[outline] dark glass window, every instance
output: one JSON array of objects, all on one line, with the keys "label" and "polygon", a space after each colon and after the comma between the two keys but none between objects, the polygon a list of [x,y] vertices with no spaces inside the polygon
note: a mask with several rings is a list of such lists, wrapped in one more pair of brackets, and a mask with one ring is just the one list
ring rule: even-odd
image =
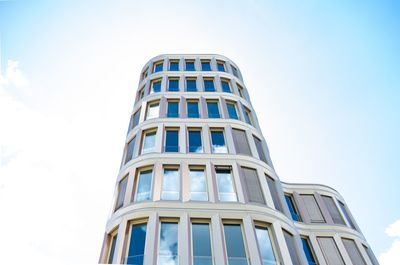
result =
[{"label": "dark glass window", "polygon": [[315,265],[317,264],[314,257],[313,252],[309,243],[309,240],[306,238],[301,238],[302,242],[303,249],[308,263],[310,265]]},{"label": "dark glass window", "polygon": [[300,217],[295,206],[295,204],[292,196],[288,194],[285,194],[285,200],[289,209],[290,215],[291,213],[292,220],[297,221],[301,221]]},{"label": "dark glass window", "polygon": [[115,209],[115,211],[122,207],[123,206],[126,190],[127,183],[128,179],[128,177],[126,176],[119,182],[118,187],[118,195],[116,204]]},{"label": "dark glass window", "polygon": [[245,98],[244,93],[243,87],[242,87],[238,84],[237,83],[238,92],[239,90],[239,95],[243,98]]},{"label": "dark glass window", "polygon": [[236,109],[235,103],[227,103],[227,108],[230,120],[231,119],[236,119],[237,121],[238,117]]},{"label": "dark glass window", "polygon": [[155,64],[154,67],[154,73],[159,72],[163,70],[163,62],[159,62]]},{"label": "dark glass window", "polygon": [[208,117],[211,118],[220,118],[220,115],[218,107],[218,102],[207,102]]},{"label": "dark glass window", "polygon": [[301,265],[298,255],[296,250],[295,243],[293,235],[288,232],[285,230],[283,230],[284,237],[287,245],[292,262],[293,265]]},{"label": "dark glass window", "polygon": [[210,61],[208,61],[202,60],[201,63],[202,71],[211,71],[211,68]]},{"label": "dark glass window", "polygon": [[185,70],[188,71],[195,71],[195,65],[194,61],[190,60],[189,60],[185,62]]},{"label": "dark glass window", "polygon": [[227,254],[228,260],[228,264],[241,265],[247,265],[248,263],[242,233],[241,224],[224,224],[224,228],[225,240]]},{"label": "dark glass window", "polygon": [[152,93],[156,93],[161,91],[161,80],[154,80],[153,82],[152,80],[152,85],[151,87]]},{"label": "dark glass window", "polygon": [[179,80],[177,79],[169,79],[168,84],[168,91],[172,92],[176,92],[179,91]]},{"label": "dark glass window", "polygon": [[227,153],[227,148],[225,144],[224,135],[223,131],[211,131],[212,149],[212,153]]},{"label": "dark glass window", "polygon": [[179,71],[179,61],[175,60],[174,60],[170,61],[170,63],[169,70],[172,71]]},{"label": "dark glass window", "polygon": [[178,223],[162,222],[160,229],[160,233],[159,252],[158,265],[179,265],[178,246]]},{"label": "dark glass window", "polygon": [[347,213],[347,208],[341,201],[337,201],[339,202],[339,205],[343,213],[351,228],[356,230],[355,226],[348,212]]},{"label": "dark glass window", "polygon": [[179,131],[177,130],[167,130],[166,133],[166,137],[165,152],[178,152],[179,150]]},{"label": "dark glass window", "polygon": [[256,170],[250,168],[242,167],[243,174],[244,176],[245,188],[248,196],[249,202],[254,202],[258,203],[265,204],[265,202],[263,194],[259,180],[258,175]]},{"label": "dark glass window", "polygon": [[191,118],[199,118],[199,113],[198,102],[196,101],[188,101],[187,104],[188,117]]},{"label": "dark glass window", "polygon": [[277,264],[272,246],[271,239],[268,229],[265,227],[256,226],[256,235],[259,248],[262,259],[262,264],[265,265],[275,265]]},{"label": "dark glass window", "polygon": [[137,137],[134,137],[127,145],[127,149],[126,153],[125,164],[131,160],[132,159],[135,145],[135,138]]},{"label": "dark glass window", "polygon": [[256,147],[260,160],[265,161],[263,162],[267,163],[266,157],[263,149],[262,141],[256,137],[254,135],[253,137]]},{"label": "dark glass window", "polygon": [[204,79],[204,91],[207,92],[213,92],[215,91],[214,80],[212,79]]},{"label": "dark glass window", "polygon": [[222,80],[221,83],[222,91],[227,93],[231,93],[231,89],[230,86],[229,81],[225,80]]},{"label": "dark glass window", "polygon": [[250,110],[249,110],[246,108],[244,108],[244,116],[246,123],[250,124],[251,126],[252,124],[252,122]]},{"label": "dark glass window", "polygon": [[136,224],[131,226],[131,235],[129,243],[129,247],[127,256],[125,259],[124,263],[126,264],[143,265],[144,259],[144,255],[146,236],[147,225],[145,224]]},{"label": "dark glass window", "polygon": [[242,154],[252,156],[251,151],[245,131],[237,129],[232,129],[232,134],[236,151],[237,154]]},{"label": "dark glass window", "polygon": [[189,152],[200,153],[203,151],[202,144],[201,131],[199,130],[189,130]]},{"label": "dark glass window", "polygon": [[210,234],[209,224],[205,223],[192,223],[192,235],[193,257],[193,265],[213,265]]},{"label": "dark glass window", "polygon": [[191,92],[195,92],[197,91],[196,80],[197,79],[188,79],[190,78],[186,79],[186,91]]},{"label": "dark glass window", "polygon": [[218,71],[223,72],[225,72],[225,66],[224,62],[219,62],[221,61],[217,62],[217,65]]},{"label": "dark glass window", "polygon": [[274,205],[276,210],[283,212],[281,204],[279,197],[279,195],[276,187],[275,180],[270,177],[266,175],[267,182]]},{"label": "dark glass window", "polygon": [[233,75],[236,77],[238,77],[238,71],[235,67],[231,65]]},{"label": "dark glass window", "polygon": [[167,113],[167,117],[179,117],[179,102],[175,101],[169,101],[168,104]]},{"label": "dark glass window", "polygon": [[117,234],[116,234],[112,236],[110,249],[109,254],[108,260],[108,264],[112,264],[113,262],[114,255],[115,251],[116,244]]}]

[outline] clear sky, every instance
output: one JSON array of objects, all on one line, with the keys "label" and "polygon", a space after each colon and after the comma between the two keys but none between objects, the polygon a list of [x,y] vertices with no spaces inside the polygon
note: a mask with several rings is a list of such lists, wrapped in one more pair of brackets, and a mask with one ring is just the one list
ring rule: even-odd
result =
[{"label": "clear sky", "polygon": [[231,58],[240,67],[278,175],[283,181],[321,183],[334,187],[343,195],[365,236],[383,265],[394,264],[400,260],[400,155],[400,5],[397,1],[121,1],[0,1],[1,72],[0,79],[0,208],[2,212],[0,245],[2,261],[24,263],[97,263],[124,145],[127,128],[141,69],[150,58],[163,53],[219,53]]}]

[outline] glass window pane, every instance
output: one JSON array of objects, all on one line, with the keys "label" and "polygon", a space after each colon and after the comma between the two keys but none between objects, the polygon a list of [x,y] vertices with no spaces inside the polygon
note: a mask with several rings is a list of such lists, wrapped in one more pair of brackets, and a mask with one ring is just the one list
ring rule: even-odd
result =
[{"label": "glass window pane", "polygon": [[167,130],[166,135],[166,142],[165,151],[168,152],[178,152],[179,150],[179,131],[175,130]]},{"label": "glass window pane", "polygon": [[298,214],[294,204],[293,197],[290,195],[285,195],[285,200],[289,209],[290,215],[291,213],[292,220],[296,221],[300,221],[300,216]]},{"label": "glass window pane", "polygon": [[232,129],[232,134],[237,154],[242,154],[251,156],[251,150],[247,139],[246,132],[238,129]]},{"label": "glass window pane", "polygon": [[123,206],[125,196],[126,192],[126,188],[128,179],[128,177],[124,177],[119,183],[118,188],[118,195],[115,210],[117,210]]},{"label": "glass window pane", "polygon": [[257,152],[259,156],[259,159],[265,162],[266,164],[267,162],[266,157],[264,152],[263,147],[261,140],[254,136],[253,137],[254,141],[256,145]]},{"label": "glass window pane", "polygon": [[214,92],[215,90],[214,83],[213,79],[204,79],[204,91],[207,92]]},{"label": "glass window pane", "polygon": [[224,63],[220,62],[217,63],[218,71],[225,72],[225,68]]},{"label": "glass window pane", "polygon": [[228,259],[228,265],[247,265],[248,263],[242,234],[241,225],[237,224],[224,224],[224,231],[226,248]]},{"label": "glass window pane", "polygon": [[265,227],[256,227],[256,234],[258,245],[260,252],[262,260],[262,264],[265,265],[272,265],[277,264],[276,261],[269,233],[267,228]]},{"label": "glass window pane", "polygon": [[179,265],[178,248],[178,223],[172,223],[162,222],[161,225],[160,232],[159,255],[158,261],[158,265]]},{"label": "glass window pane", "polygon": [[114,236],[112,236],[110,249],[109,254],[108,260],[108,264],[112,264],[113,262],[114,255],[115,251],[117,235],[116,233]]},{"label": "glass window pane", "polygon": [[345,223],[332,197],[323,195],[321,196],[331,216],[334,223],[335,224],[345,225]]},{"label": "glass window pane", "polygon": [[222,201],[233,201],[233,202],[237,201],[236,193],[234,187],[233,181],[230,169],[220,169],[216,168],[216,174],[218,190],[219,200]]},{"label": "glass window pane", "polygon": [[153,152],[155,151],[155,150],[156,132],[147,132],[149,133],[145,133],[145,137],[143,143],[142,154]]},{"label": "glass window pane", "polygon": [[190,130],[189,133],[189,152],[199,153],[203,152],[201,135],[201,131],[199,130]]},{"label": "glass window pane", "polygon": [[172,101],[172,102],[170,101],[169,103],[168,101],[167,117],[179,117],[179,102]]},{"label": "glass window pane", "polygon": [[159,72],[163,70],[163,64],[161,61],[160,63],[156,63],[154,67],[154,73]]},{"label": "glass window pane", "polygon": [[158,118],[159,116],[159,103],[153,103],[149,104],[149,105],[146,119]]},{"label": "glass window pane", "polygon": [[209,224],[205,223],[192,223],[192,235],[193,257],[193,265],[213,265],[211,247],[210,233]]},{"label": "glass window pane", "polygon": [[188,116],[190,118],[199,118],[199,113],[198,102],[196,102],[190,101],[192,102],[187,102]]},{"label": "glass window pane", "polygon": [[208,61],[201,61],[202,71],[211,71],[211,69],[210,62]]},{"label": "glass window pane", "polygon": [[186,61],[185,70],[188,71],[195,71],[195,68],[194,61]]},{"label": "glass window pane", "polygon": [[232,92],[231,91],[230,86],[228,81],[223,80],[222,82],[221,80],[222,91],[228,93]]},{"label": "glass window pane", "polygon": [[237,121],[238,117],[236,109],[235,104],[231,103],[228,103],[227,106],[229,117],[231,119],[236,119]]},{"label": "glass window pane", "polygon": [[301,238],[302,242],[303,249],[308,263],[310,265],[316,265],[315,259],[312,251],[311,248],[310,244],[307,238]]},{"label": "glass window pane", "polygon": [[136,202],[150,200],[151,198],[152,175],[152,170],[146,170],[148,171],[144,171],[140,172],[139,177],[135,199]]},{"label": "glass window pane", "polygon": [[238,77],[238,73],[237,69],[233,66],[231,65],[233,75],[236,77]]},{"label": "glass window pane", "polygon": [[179,71],[179,62],[177,61],[172,61],[170,62],[170,66],[169,70],[172,71]]},{"label": "glass window pane", "polygon": [[252,124],[251,114],[249,110],[245,108],[244,111],[244,116],[246,123],[250,124],[251,126]]},{"label": "glass window pane", "polygon": [[301,265],[298,255],[296,250],[295,243],[293,235],[284,230],[283,231],[284,237],[287,245],[292,262],[293,265]]},{"label": "glass window pane", "polygon": [[143,265],[144,259],[144,254],[146,237],[146,233],[147,225],[145,224],[138,224],[136,225],[132,225],[131,228],[131,235],[129,244],[129,248],[127,257],[125,259],[125,264]]},{"label": "glass window pane", "polygon": [[343,213],[351,228],[356,230],[356,229],[352,220],[348,212],[347,213],[347,209],[345,205],[340,201],[338,201],[339,203],[339,205]]},{"label": "glass window pane", "polygon": [[133,155],[135,144],[136,137],[135,137],[130,141],[129,142],[127,146],[126,156],[125,160],[125,164],[130,161],[133,157]]},{"label": "glass window pane", "polygon": [[248,196],[249,201],[252,202],[260,203],[264,204],[265,203],[264,198],[258,176],[257,171],[254,169],[242,167],[242,168],[244,175],[245,186]]},{"label": "glass window pane", "polygon": [[267,178],[267,182],[270,192],[272,198],[274,203],[275,209],[281,212],[283,212],[279,197],[275,184],[275,181],[271,178],[268,175]]},{"label": "glass window pane", "polygon": [[163,183],[161,198],[163,200],[179,200],[180,196],[179,172],[177,169],[176,169],[166,169],[164,170]]},{"label": "glass window pane", "polygon": [[220,115],[218,107],[218,103],[216,102],[207,102],[208,117],[211,118],[220,118]]},{"label": "glass window pane", "polygon": [[206,182],[205,173],[203,169],[191,169],[190,172],[190,199],[196,201],[208,201],[208,196]]},{"label": "glass window pane", "polygon": [[153,81],[152,84],[151,89],[151,93],[157,93],[161,91],[161,80],[157,80],[159,81]]},{"label": "glass window pane", "polygon": [[227,153],[227,148],[225,144],[224,135],[225,134],[221,131],[213,131],[211,132],[212,148],[212,153]]},{"label": "glass window pane", "polygon": [[168,86],[168,91],[174,92],[179,91],[179,80],[177,79],[169,79]]},{"label": "glass window pane", "polygon": [[186,82],[186,91],[191,92],[196,92],[197,90],[196,79],[187,79]]}]

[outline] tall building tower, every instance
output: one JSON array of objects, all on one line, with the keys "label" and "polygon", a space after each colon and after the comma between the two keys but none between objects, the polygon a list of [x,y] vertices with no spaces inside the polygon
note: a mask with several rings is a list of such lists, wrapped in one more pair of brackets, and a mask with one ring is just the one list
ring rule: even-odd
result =
[{"label": "tall building tower", "polygon": [[108,220],[99,263],[123,263],[139,265],[262,265],[281,264],[374,265],[378,264],[370,248],[340,194],[335,190],[325,185],[284,183],[280,181],[273,167],[265,140],[260,129],[249,95],[238,66],[225,56],[210,54],[173,54],[158,56],[150,60],[143,68],[131,117],[121,166],[116,183],[111,213]]}]

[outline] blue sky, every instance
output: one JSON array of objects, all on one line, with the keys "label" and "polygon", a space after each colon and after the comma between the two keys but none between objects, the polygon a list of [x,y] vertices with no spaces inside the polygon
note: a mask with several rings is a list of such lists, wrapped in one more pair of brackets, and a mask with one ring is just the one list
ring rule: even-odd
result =
[{"label": "blue sky", "polygon": [[[0,221],[0,225],[12,228],[3,236],[12,240],[12,230],[27,226],[25,215],[37,216],[29,226],[41,227],[41,232],[29,231],[16,242],[37,260],[91,263],[97,261],[104,228],[111,202],[113,189],[119,166],[127,127],[141,68],[150,58],[162,53],[220,53],[236,61],[241,70],[265,137],[277,172],[283,181],[322,183],[332,186],[342,194],[377,256],[386,253],[381,260],[382,264],[391,264],[400,239],[399,173],[400,127],[400,4],[395,1],[224,1],[19,1],[0,1],[1,66],[0,91],[0,206],[16,219]],[[13,251],[8,244],[10,262]]]}]

